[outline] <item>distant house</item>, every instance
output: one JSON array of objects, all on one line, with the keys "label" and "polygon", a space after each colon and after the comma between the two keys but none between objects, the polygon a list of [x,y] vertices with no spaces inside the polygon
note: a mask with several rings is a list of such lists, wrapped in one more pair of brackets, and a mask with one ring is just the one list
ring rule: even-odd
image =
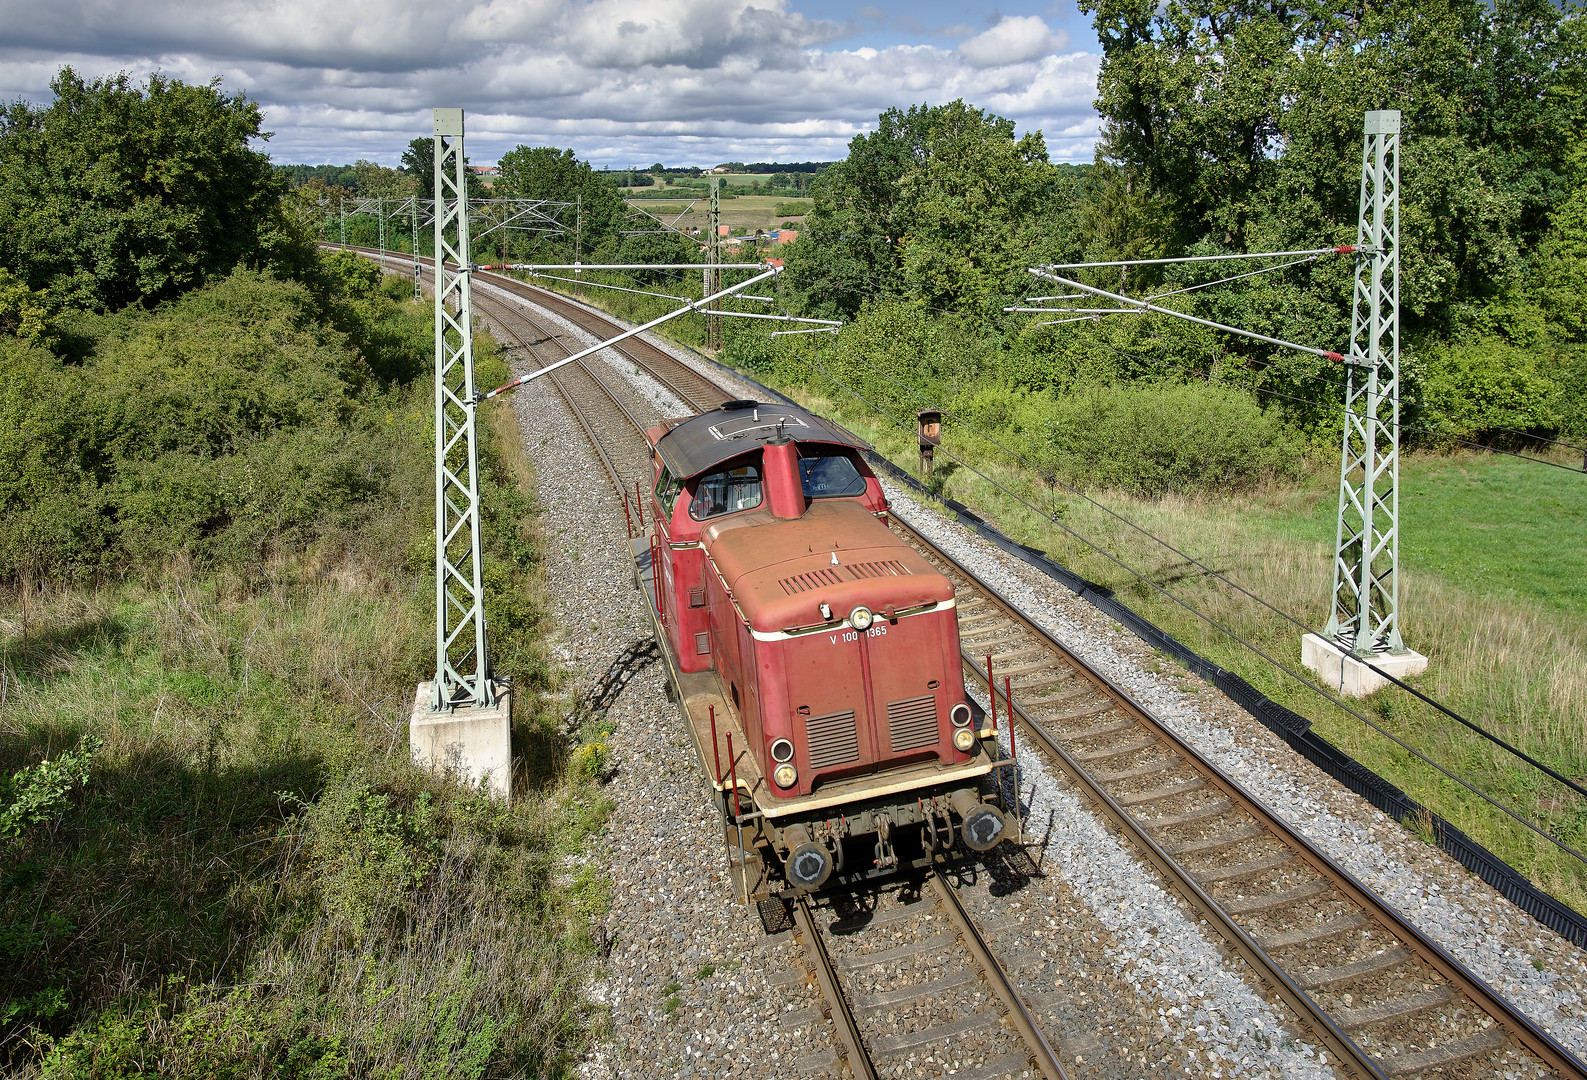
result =
[{"label": "distant house", "polygon": [[713,174],[728,174],[731,170],[726,166],[718,166],[707,171]]},{"label": "distant house", "polygon": [[493,181],[499,177],[499,167],[496,165],[470,165],[466,167],[473,173],[481,179],[487,181]]}]

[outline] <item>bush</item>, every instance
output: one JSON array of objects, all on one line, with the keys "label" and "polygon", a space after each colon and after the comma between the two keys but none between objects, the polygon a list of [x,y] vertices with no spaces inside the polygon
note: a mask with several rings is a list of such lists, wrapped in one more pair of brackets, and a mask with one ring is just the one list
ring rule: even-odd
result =
[{"label": "bush", "polygon": [[111,536],[110,523],[99,511],[102,498],[96,470],[91,426],[83,421],[81,375],[43,348],[15,338],[0,337],[0,576],[35,575],[55,568],[92,565]]},{"label": "bush", "polygon": [[1059,470],[1077,485],[1120,490],[1149,497],[1235,490],[1271,477],[1299,475],[1305,446],[1297,433],[1242,393],[1211,385],[1134,386],[1097,385],[1055,402],[1047,438]]},{"label": "bush", "polygon": [[1428,404],[1440,414],[1415,420],[1461,437],[1503,440],[1504,430],[1554,433],[1562,424],[1560,387],[1544,368],[1536,351],[1516,347],[1496,338],[1437,349],[1429,359],[1424,390]]},{"label": "bush", "polygon": [[429,315],[405,300],[407,283],[387,280],[367,261],[337,254],[323,261],[312,286],[245,270],[152,312],[131,309],[108,317],[78,313],[62,325],[81,362],[74,365],[16,337],[0,337],[0,578],[26,573],[62,578],[135,570],[181,554],[205,563],[259,560],[272,545],[303,540],[348,525],[389,479],[393,420],[401,387],[428,368]]}]

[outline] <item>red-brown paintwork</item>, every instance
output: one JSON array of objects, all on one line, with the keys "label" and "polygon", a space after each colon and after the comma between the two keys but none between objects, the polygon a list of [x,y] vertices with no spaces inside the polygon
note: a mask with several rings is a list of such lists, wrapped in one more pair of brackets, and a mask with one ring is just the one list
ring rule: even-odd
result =
[{"label": "red-brown paintwork", "polygon": [[[653,493],[649,501],[660,546],[663,618],[670,645],[683,671],[716,669],[726,698],[734,703],[750,747],[767,776],[775,768],[768,749],[780,737],[794,744],[798,784],[777,797],[807,795],[825,781],[935,756],[946,765],[969,760],[952,746],[949,710],[964,699],[956,615],[952,609],[907,615],[907,611],[953,599],[953,585],[877,518],[887,507],[877,479],[857,458],[868,487],[860,497],[809,500],[799,486],[796,443],[756,448],[744,456],[759,461],[764,493],[760,506],[700,523],[689,517],[690,485],[686,482],[669,516]],[[854,761],[815,771],[810,765],[804,719],[853,709],[860,752]],[[891,752],[887,720],[888,703],[930,695],[936,698],[938,743],[896,755]],[[843,621],[858,604],[875,612],[875,625],[862,634]],[[696,653],[697,634],[708,634],[709,654]],[[647,431],[653,445],[667,427]],[[777,639],[755,639],[752,629]],[[827,604],[832,618],[821,615],[820,604]]]}]

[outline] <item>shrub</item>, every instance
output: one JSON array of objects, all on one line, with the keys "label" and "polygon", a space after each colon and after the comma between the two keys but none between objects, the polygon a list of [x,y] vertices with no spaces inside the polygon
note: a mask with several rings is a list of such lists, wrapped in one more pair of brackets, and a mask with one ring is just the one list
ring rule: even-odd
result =
[{"label": "shrub", "polygon": [[1093,386],[1055,403],[1047,437],[1059,470],[1078,485],[1115,489],[1150,497],[1173,493],[1224,492],[1244,487],[1269,477],[1298,475],[1305,447],[1299,435],[1242,393],[1211,385],[1133,386],[1115,384]]},{"label": "shrub", "polygon": [[1442,415],[1418,420],[1463,437],[1503,438],[1502,428],[1514,431],[1554,431],[1560,427],[1560,387],[1543,369],[1536,351],[1520,348],[1495,338],[1437,349],[1429,359],[1424,389],[1428,403]]},{"label": "shrub", "polygon": [[76,315],[63,328],[82,360],[74,365],[16,337],[0,336],[0,577],[31,573],[63,578],[89,573],[121,573],[183,554],[204,563],[232,560],[257,561],[272,544],[306,539],[345,526],[386,484],[391,473],[392,419],[403,385],[428,367],[428,314],[406,303],[406,283],[386,280],[367,261],[337,255],[324,261],[313,286],[243,270],[153,312],[130,309],[112,316]]},{"label": "shrub", "polygon": [[99,512],[101,499],[92,450],[91,425],[83,421],[81,376],[42,347],[0,335],[0,576],[31,575],[57,567],[91,565],[108,539],[108,522]]}]

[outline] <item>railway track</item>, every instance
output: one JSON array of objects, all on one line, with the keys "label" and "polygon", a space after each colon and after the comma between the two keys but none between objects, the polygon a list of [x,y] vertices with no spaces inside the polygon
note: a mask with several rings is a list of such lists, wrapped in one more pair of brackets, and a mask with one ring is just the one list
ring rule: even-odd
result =
[{"label": "railway track", "polygon": [[1576,1059],[1240,787],[956,560],[899,520],[894,526],[956,584],[965,673],[977,685],[994,684],[1003,709],[1006,678],[1022,745],[1038,747],[1048,764],[1075,782],[1270,991],[1279,996],[1340,1069],[1357,1076],[1487,1076],[1516,1071],[1518,1051],[1548,1073],[1569,1078],[1587,1075]]},{"label": "railway track", "polygon": [[[1068,776],[1294,1016],[1303,1033],[1326,1049],[1335,1068],[1356,1077],[1538,1075],[1587,1078],[1581,1063],[1281,820],[947,553],[895,517],[893,524],[957,586],[965,673],[1014,715],[1021,746],[1037,748],[1049,766]],[[854,1076],[875,1075],[874,1050],[906,1052],[912,1049],[866,1028],[867,1011],[921,998],[921,987],[844,991],[848,944],[841,916],[821,926],[816,909],[802,902],[794,913]],[[591,368],[573,364],[557,386],[624,494],[648,476],[643,428]],[[1038,1041],[1026,1040],[1024,1068],[1042,1070],[1040,1020],[1044,995],[998,965],[973,921],[954,931],[1002,1012],[1017,1029],[1028,1000],[1037,1011],[1025,1014]],[[734,396],[648,342],[632,339],[616,347],[630,362],[699,410]],[[475,290],[487,316],[548,363],[573,350],[488,290]],[[543,306],[597,337],[611,336],[619,327],[557,295],[494,275],[479,275],[526,302]],[[957,1076],[1021,1075],[1005,1059],[1020,1052],[990,1041],[995,1050]],[[954,1021],[993,1025],[988,1004],[965,1012]],[[954,890],[934,877],[931,887],[945,912]],[[940,918],[916,912],[888,917],[882,925]]]},{"label": "railway track", "polygon": [[922,1067],[967,1079],[1028,1078],[1064,1079],[1066,1075],[1014,982],[959,896],[958,887],[940,870],[933,870],[916,892],[913,883],[881,893],[854,893],[818,905],[803,896],[792,903],[795,926],[815,979],[827,1001],[847,1069],[858,1080],[911,1072]]}]

